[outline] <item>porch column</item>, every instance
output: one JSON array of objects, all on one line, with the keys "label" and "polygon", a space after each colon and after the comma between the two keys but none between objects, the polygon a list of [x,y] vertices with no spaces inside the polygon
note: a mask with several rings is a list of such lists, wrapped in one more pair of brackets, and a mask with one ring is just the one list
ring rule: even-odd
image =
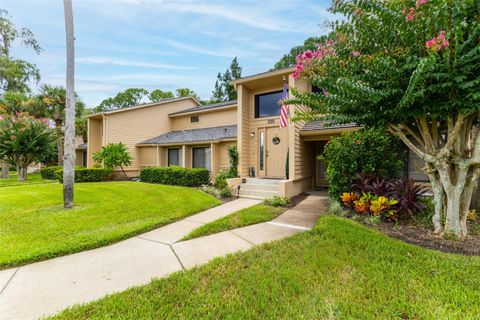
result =
[{"label": "porch column", "polygon": [[215,177],[216,171],[216,166],[215,168],[216,163],[215,159],[216,155],[215,145],[212,141],[212,143],[210,143],[211,157],[210,161],[211,163],[211,169],[212,181]]},{"label": "porch column", "polygon": [[159,167],[160,165],[160,148],[158,145],[156,148],[156,166]]},{"label": "porch column", "polygon": [[185,168],[186,168],[186,161],[187,157],[186,152],[186,145],[182,145],[182,153],[181,166]]}]

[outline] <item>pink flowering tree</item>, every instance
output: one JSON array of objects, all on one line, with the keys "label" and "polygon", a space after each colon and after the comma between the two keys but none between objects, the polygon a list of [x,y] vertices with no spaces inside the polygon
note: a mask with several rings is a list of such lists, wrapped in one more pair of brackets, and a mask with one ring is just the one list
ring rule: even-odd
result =
[{"label": "pink flowering tree", "polygon": [[22,181],[27,179],[27,167],[31,164],[42,162],[55,155],[55,136],[53,130],[49,128],[46,124],[24,113],[18,113],[14,115],[3,115],[0,119],[0,158],[6,160],[8,164],[17,167],[18,175],[18,180]]},{"label": "pink flowering tree", "polygon": [[393,1],[367,0],[335,0],[332,11],[346,18],[334,24],[336,36],[334,42],[326,43],[314,52],[306,52],[298,56],[295,76],[309,79],[313,85],[323,89],[323,93],[297,93],[291,103],[308,105],[311,111],[295,115],[303,119],[321,119],[339,123],[354,123],[368,127],[382,127],[401,139],[407,147],[425,161],[424,171],[430,179],[434,195],[435,213],[433,220],[436,233],[453,234],[461,238],[467,235],[466,217],[480,172],[480,8],[477,0],[397,0]]}]

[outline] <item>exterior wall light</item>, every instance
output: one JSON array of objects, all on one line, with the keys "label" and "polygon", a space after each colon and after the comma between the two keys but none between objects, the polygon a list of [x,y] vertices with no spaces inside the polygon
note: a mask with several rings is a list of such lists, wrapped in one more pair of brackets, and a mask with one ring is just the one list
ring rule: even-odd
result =
[{"label": "exterior wall light", "polygon": [[255,137],[255,132],[250,132],[250,137],[253,138]]}]

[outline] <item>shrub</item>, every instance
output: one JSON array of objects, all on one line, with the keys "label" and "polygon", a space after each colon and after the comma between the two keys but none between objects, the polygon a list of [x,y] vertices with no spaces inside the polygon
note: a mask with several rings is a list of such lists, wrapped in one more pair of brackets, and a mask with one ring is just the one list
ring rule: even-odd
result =
[{"label": "shrub", "polygon": [[216,198],[222,198],[221,191],[213,186],[209,185],[202,185],[200,189],[205,192],[215,197]]},{"label": "shrub", "polygon": [[101,151],[97,152],[93,154],[93,158],[95,162],[103,164],[106,169],[111,170],[119,166],[127,179],[127,175],[123,167],[131,165],[133,158],[129,152],[125,144],[120,142],[118,143],[110,143],[102,147]]},{"label": "shrub", "polygon": [[230,145],[228,148],[229,159],[230,165],[229,169],[230,177],[228,178],[234,178],[238,176],[238,168],[239,156],[238,152],[237,147],[236,145]]},{"label": "shrub", "polygon": [[227,179],[237,177],[235,173],[234,175],[231,170],[232,169],[224,170],[226,169],[219,171],[216,176],[215,179],[214,185],[219,189],[222,189],[228,187],[227,183]]},{"label": "shrub", "polygon": [[48,179],[52,180],[57,179],[56,175],[56,171],[60,170],[64,167],[60,166],[50,166],[48,167],[44,167],[40,169],[40,174],[43,179]]},{"label": "shrub", "polygon": [[387,178],[397,178],[403,166],[403,156],[400,152],[400,143],[398,139],[387,134],[383,131],[372,129],[364,129],[358,131],[345,133],[340,136],[333,139],[325,146],[324,154],[320,157],[327,161],[328,165],[326,174],[329,187],[329,192],[332,197],[337,199],[342,193],[350,190],[350,186],[357,174],[364,173],[368,175],[379,176]]},{"label": "shrub", "polygon": [[274,196],[275,197],[265,199],[264,202],[264,203],[268,205],[277,207],[280,206],[286,206],[290,204],[290,200],[287,198],[286,197]]},{"label": "shrub", "polygon": [[330,203],[329,212],[334,215],[342,217],[344,217],[348,216],[349,212],[349,211],[344,209],[341,204],[341,203],[334,199],[331,199]]},{"label": "shrub", "polygon": [[397,214],[400,216],[404,216],[411,217],[427,209],[426,205],[422,199],[425,195],[427,190],[414,182],[413,179],[400,179],[395,183],[396,189],[396,193],[395,197],[398,202],[397,209]]},{"label": "shrub", "polygon": [[207,169],[199,168],[186,168],[171,166],[173,167],[158,167],[142,168],[140,175],[140,179],[145,182],[156,183],[171,185],[176,185],[192,187],[198,187],[209,183],[209,172]]},{"label": "shrub", "polygon": [[[90,168],[76,167],[75,172],[74,179],[75,183],[82,182],[99,182],[104,181],[111,175],[111,171],[106,169],[100,168]],[[58,169],[60,170],[55,171],[56,178],[63,184],[63,169]]]},{"label": "shrub", "polygon": [[232,190],[229,186],[225,186],[227,187],[220,189],[220,193],[222,197],[226,198],[227,197],[231,197],[232,195]]}]

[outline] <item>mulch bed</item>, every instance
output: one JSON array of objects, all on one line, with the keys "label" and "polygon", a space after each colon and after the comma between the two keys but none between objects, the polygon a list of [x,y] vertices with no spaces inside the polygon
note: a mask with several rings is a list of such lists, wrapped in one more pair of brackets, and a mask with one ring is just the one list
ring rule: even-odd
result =
[{"label": "mulch bed", "polygon": [[294,207],[306,198],[309,194],[304,192],[304,193],[299,194],[291,198],[290,197],[290,201],[289,205],[285,206],[285,208],[292,208]]},{"label": "mulch bed", "polygon": [[412,222],[406,222],[406,221],[394,223],[387,222],[372,226],[371,224],[367,224],[367,225],[376,229],[389,236],[393,237],[411,244],[420,246],[425,248],[437,250],[450,253],[462,254],[472,256],[480,256],[480,235],[476,233],[480,228],[480,223],[477,219],[474,223],[468,222],[468,229],[470,233],[464,241],[444,239],[433,233],[432,230],[423,225],[416,224]]}]

